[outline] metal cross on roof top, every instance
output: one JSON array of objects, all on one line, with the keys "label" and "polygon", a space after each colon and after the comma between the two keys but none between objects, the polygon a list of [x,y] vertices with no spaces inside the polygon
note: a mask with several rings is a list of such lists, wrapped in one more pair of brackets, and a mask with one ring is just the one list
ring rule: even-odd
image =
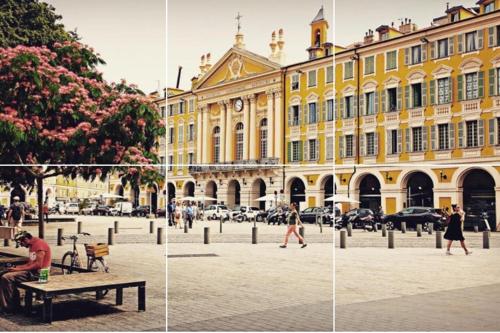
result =
[{"label": "metal cross on roof top", "polygon": [[240,24],[240,20],[242,17],[238,11],[238,14],[235,19],[236,19],[238,23],[237,27],[238,29],[238,34],[240,31],[241,26]]}]

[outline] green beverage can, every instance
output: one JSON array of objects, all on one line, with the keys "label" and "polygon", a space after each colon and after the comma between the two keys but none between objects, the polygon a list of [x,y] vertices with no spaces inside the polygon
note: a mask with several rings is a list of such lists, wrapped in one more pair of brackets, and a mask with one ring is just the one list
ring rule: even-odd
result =
[{"label": "green beverage can", "polygon": [[39,276],[38,283],[46,283],[48,282],[49,274],[49,268],[41,268],[40,271]]}]

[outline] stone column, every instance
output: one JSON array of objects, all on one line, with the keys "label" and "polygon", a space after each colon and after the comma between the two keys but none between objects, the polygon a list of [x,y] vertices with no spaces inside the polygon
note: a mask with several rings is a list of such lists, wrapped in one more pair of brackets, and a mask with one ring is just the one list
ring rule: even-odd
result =
[{"label": "stone column", "polygon": [[[202,139],[204,143],[209,142],[209,128],[208,123],[209,109],[208,105],[207,105],[202,108],[203,118],[203,137]],[[207,146],[204,150],[202,147],[202,153],[203,151],[202,158],[202,163],[204,164],[208,164],[209,162],[209,150]]]},{"label": "stone column", "polygon": [[202,112],[203,109],[200,107],[198,108],[197,119],[197,128],[196,137],[197,143],[196,160],[197,164],[201,164],[202,162],[202,149],[203,133]]},{"label": "stone column", "polygon": [[226,100],[228,101],[224,101],[224,102],[226,106],[226,129],[225,150],[225,162],[230,162],[232,159],[232,140],[233,136],[232,119],[232,105],[230,100]]},{"label": "stone column", "polygon": [[243,135],[243,160],[248,160],[249,158],[249,141],[250,119],[250,102],[251,96],[249,95],[244,98],[243,119],[244,128]]},{"label": "stone column", "polygon": [[267,157],[271,158],[274,157],[274,123],[273,100],[274,96],[272,91],[270,91],[266,93],[267,99],[267,134],[268,138],[267,151]]},{"label": "stone column", "polygon": [[257,159],[257,151],[256,147],[257,143],[256,136],[257,138],[256,119],[256,95],[251,95],[249,99],[250,105],[250,110],[249,131],[250,135],[249,136],[249,157],[252,161],[253,160]]},{"label": "stone column", "polygon": [[283,122],[284,120],[282,115],[281,94],[281,90],[275,90],[274,99],[274,104],[275,106],[274,113],[276,117],[275,120],[275,129],[274,136],[275,140],[274,141],[275,146],[274,147],[275,157],[280,159],[280,162],[284,162],[284,156],[282,156],[283,143],[284,137],[284,131]]},{"label": "stone column", "polygon": [[220,126],[220,150],[219,159],[221,163],[225,162],[226,154],[225,156],[226,128],[226,113],[225,106],[224,102],[218,102],[218,104],[220,111],[220,118],[219,122]]}]

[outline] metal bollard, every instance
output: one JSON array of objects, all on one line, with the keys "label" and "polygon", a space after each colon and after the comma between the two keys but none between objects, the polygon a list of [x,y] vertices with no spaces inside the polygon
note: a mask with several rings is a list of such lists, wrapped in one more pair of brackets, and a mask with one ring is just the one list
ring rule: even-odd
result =
[{"label": "metal bollard", "polygon": [[421,224],[417,224],[416,230],[417,232],[417,237],[422,237],[422,226]]},{"label": "metal bollard", "polygon": [[113,245],[114,243],[114,228],[108,228],[108,245]]},{"label": "metal bollard", "polygon": [[401,231],[402,233],[406,233],[406,222],[401,222]]},{"label": "metal bollard", "polygon": [[474,225],[474,233],[477,233],[479,230],[477,225]]},{"label": "metal bollard", "polygon": [[162,227],[158,227],[157,232],[157,243],[158,245],[162,245],[164,242],[164,228]]},{"label": "metal bollard", "polygon": [[373,230],[374,232],[378,232],[378,227],[377,222],[374,222],[373,225]]},{"label": "metal bollard", "polygon": [[184,233],[188,233],[188,223],[186,222],[184,222]]},{"label": "metal bollard", "polygon": [[320,233],[323,233],[323,230],[322,223],[319,223],[320,231]]},{"label": "metal bollard", "polygon": [[258,228],[256,227],[252,227],[252,244],[257,244],[257,236]]},{"label": "metal bollard", "polygon": [[352,236],[352,223],[349,222],[347,225],[347,236],[350,237]]},{"label": "metal bollard", "polygon": [[[299,235],[303,238],[304,238],[305,230],[305,228],[304,227],[300,227],[299,230]],[[303,244],[303,242],[301,241],[299,241],[299,244]]]},{"label": "metal bollard", "polygon": [[77,234],[81,234],[82,232],[82,223],[83,222],[79,221],[77,223]]},{"label": "metal bollard", "polygon": [[8,239],[4,239],[4,247],[9,247],[10,245],[10,240]]},{"label": "metal bollard", "polygon": [[434,223],[429,223],[428,226],[428,234],[431,235],[432,235],[434,227]]},{"label": "metal bollard", "polygon": [[114,221],[114,233],[117,234],[118,234],[119,230],[119,221]]},{"label": "metal bollard", "polygon": [[394,230],[390,230],[388,234],[389,238],[388,236],[388,248],[390,249],[394,249],[395,247],[394,234]]},{"label": "metal bollard", "polygon": [[220,233],[222,233],[223,218],[221,216],[220,221]]},{"label": "metal bollard", "polygon": [[383,223],[382,226],[382,237],[386,237],[387,231],[387,227],[385,223]]},{"label": "metal bollard", "polygon": [[340,248],[344,248],[345,250],[346,246],[347,234],[345,230],[341,230],[340,233]]},{"label": "metal bollard", "polygon": [[441,232],[442,231],[438,230],[436,232],[436,248],[441,249],[442,247],[442,239]]},{"label": "metal bollard", "polygon": [[208,227],[204,227],[204,244],[210,244],[210,239],[209,235],[210,237],[209,231],[210,233],[210,228]]},{"label": "metal bollard", "polygon": [[57,231],[57,246],[62,246],[63,244],[63,239],[62,241],[63,233],[63,228],[58,228]]},{"label": "metal bollard", "polygon": [[154,233],[154,221],[150,221],[150,232],[149,230],[150,234],[152,234]]},{"label": "metal bollard", "polygon": [[489,249],[490,247],[489,240],[490,232],[488,231],[483,231],[483,249]]}]

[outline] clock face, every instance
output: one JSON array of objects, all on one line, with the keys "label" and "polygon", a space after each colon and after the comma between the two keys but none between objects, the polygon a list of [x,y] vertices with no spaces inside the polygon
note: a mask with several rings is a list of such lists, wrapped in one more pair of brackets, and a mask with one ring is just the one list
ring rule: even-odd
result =
[{"label": "clock face", "polygon": [[238,98],[240,99],[236,99],[234,103],[235,109],[235,110],[239,112],[240,111],[243,109],[243,103],[242,99]]}]

